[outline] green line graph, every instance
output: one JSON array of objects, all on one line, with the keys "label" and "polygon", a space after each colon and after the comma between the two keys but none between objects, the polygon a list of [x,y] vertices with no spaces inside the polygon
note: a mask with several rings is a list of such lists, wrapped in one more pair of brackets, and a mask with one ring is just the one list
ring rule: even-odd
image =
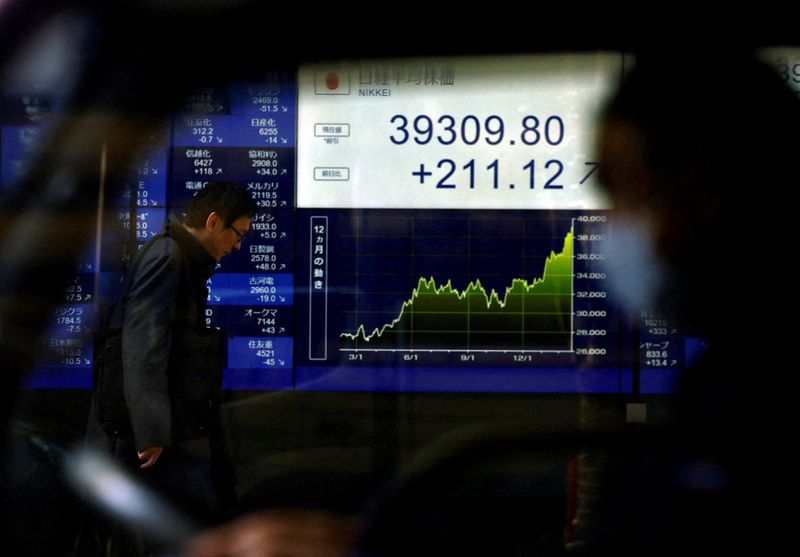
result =
[{"label": "green line graph", "polygon": [[361,324],[355,332],[343,332],[340,336],[340,350],[503,350],[570,351],[572,346],[573,253],[573,230],[567,232],[561,252],[551,251],[545,262],[541,278],[530,280],[515,277],[502,295],[494,290],[486,291],[479,279],[469,283],[462,291],[454,288],[450,280],[438,286],[434,277],[421,277],[409,298],[403,303],[395,320],[369,332]]}]

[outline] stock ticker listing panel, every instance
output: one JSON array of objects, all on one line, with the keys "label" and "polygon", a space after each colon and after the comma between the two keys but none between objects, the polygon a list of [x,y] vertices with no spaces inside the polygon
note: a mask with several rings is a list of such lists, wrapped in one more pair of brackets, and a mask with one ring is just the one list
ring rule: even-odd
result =
[{"label": "stock ticker listing panel", "polygon": [[[596,116],[624,72],[623,54],[602,54],[357,61],[303,66],[293,75],[268,76],[261,82],[200,90],[164,123],[164,129],[136,159],[123,195],[114,202],[115,224],[88,252],[54,317],[47,350],[29,384],[38,388],[91,386],[91,329],[97,326],[97,305],[113,303],[126,257],[125,240],[134,236],[139,247],[160,231],[169,212],[177,212],[197,190],[214,179],[235,180],[252,194],[260,209],[245,245],[223,261],[209,283],[207,325],[229,332],[224,386],[229,389],[350,391],[603,393],[630,392],[633,353],[642,365],[642,391],[666,392],[688,356],[681,333],[655,311],[631,317],[620,311],[607,286],[609,267],[605,244],[611,226],[609,201],[597,182]],[[46,95],[28,98],[4,95],[1,175],[5,186],[13,181],[42,126],[37,117],[51,106]],[[632,324],[640,330],[633,345]]]}]

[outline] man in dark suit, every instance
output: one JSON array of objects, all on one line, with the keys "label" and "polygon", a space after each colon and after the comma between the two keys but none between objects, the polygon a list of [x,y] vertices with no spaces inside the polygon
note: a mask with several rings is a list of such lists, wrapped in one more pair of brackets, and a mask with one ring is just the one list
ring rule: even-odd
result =
[{"label": "man in dark suit", "polygon": [[[236,184],[228,182],[214,182],[205,187],[188,203],[186,218],[182,223],[171,214],[162,232],[143,247],[128,271],[118,305],[112,318],[111,329],[121,328],[122,393],[114,397],[103,391],[108,380],[98,379],[90,424],[90,438],[101,440],[122,461],[146,470],[146,477],[179,503],[210,511],[217,508],[233,494],[231,478],[222,478],[215,466],[220,447],[219,406],[225,340],[219,332],[206,328],[205,313],[208,292],[206,284],[218,261],[240,247],[249,229],[256,207],[250,195]],[[114,373],[114,369],[106,368],[104,374]]]}]

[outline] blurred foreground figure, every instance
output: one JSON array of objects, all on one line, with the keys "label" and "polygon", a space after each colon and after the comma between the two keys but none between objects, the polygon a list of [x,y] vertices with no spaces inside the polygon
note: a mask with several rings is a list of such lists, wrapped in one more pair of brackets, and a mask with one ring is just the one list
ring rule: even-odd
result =
[{"label": "blurred foreground figure", "polygon": [[[615,212],[613,237],[636,239],[627,245],[638,245],[614,281],[630,311],[649,309],[636,304],[651,301],[677,323],[687,335],[708,340],[708,350],[683,376],[677,398],[677,427],[664,436],[663,446],[625,452],[609,469],[594,522],[578,548],[588,554],[659,555],[717,555],[782,545],[789,533],[781,507],[795,497],[787,490],[794,476],[783,461],[794,426],[790,403],[791,345],[785,314],[793,312],[793,295],[785,289],[782,269],[791,259],[790,232],[794,219],[787,211],[788,193],[798,178],[793,166],[800,150],[800,102],[772,69],[748,57],[727,53],[714,56],[697,52],[687,56],[640,57],[607,110],[601,136],[602,180],[612,195]],[[650,288],[634,284],[643,277],[656,277]],[[630,290],[638,288],[644,293],[631,298]]]},{"label": "blurred foreground figure", "polygon": [[272,511],[274,512],[253,513],[229,525],[215,529],[195,539],[186,552],[186,557],[222,557],[226,556],[247,557],[334,557],[352,554],[358,530],[356,522],[323,513],[304,511]]}]

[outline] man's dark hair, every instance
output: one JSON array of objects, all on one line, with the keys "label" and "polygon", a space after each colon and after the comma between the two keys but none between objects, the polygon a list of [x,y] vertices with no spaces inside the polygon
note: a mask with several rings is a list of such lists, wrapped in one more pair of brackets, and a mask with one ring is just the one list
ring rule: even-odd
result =
[{"label": "man's dark hair", "polygon": [[216,181],[208,184],[191,199],[186,206],[186,213],[185,224],[191,228],[198,229],[203,228],[208,217],[212,212],[218,213],[223,219],[225,226],[229,226],[235,221],[243,216],[253,217],[256,213],[256,205],[249,193],[236,183],[227,181]]}]

